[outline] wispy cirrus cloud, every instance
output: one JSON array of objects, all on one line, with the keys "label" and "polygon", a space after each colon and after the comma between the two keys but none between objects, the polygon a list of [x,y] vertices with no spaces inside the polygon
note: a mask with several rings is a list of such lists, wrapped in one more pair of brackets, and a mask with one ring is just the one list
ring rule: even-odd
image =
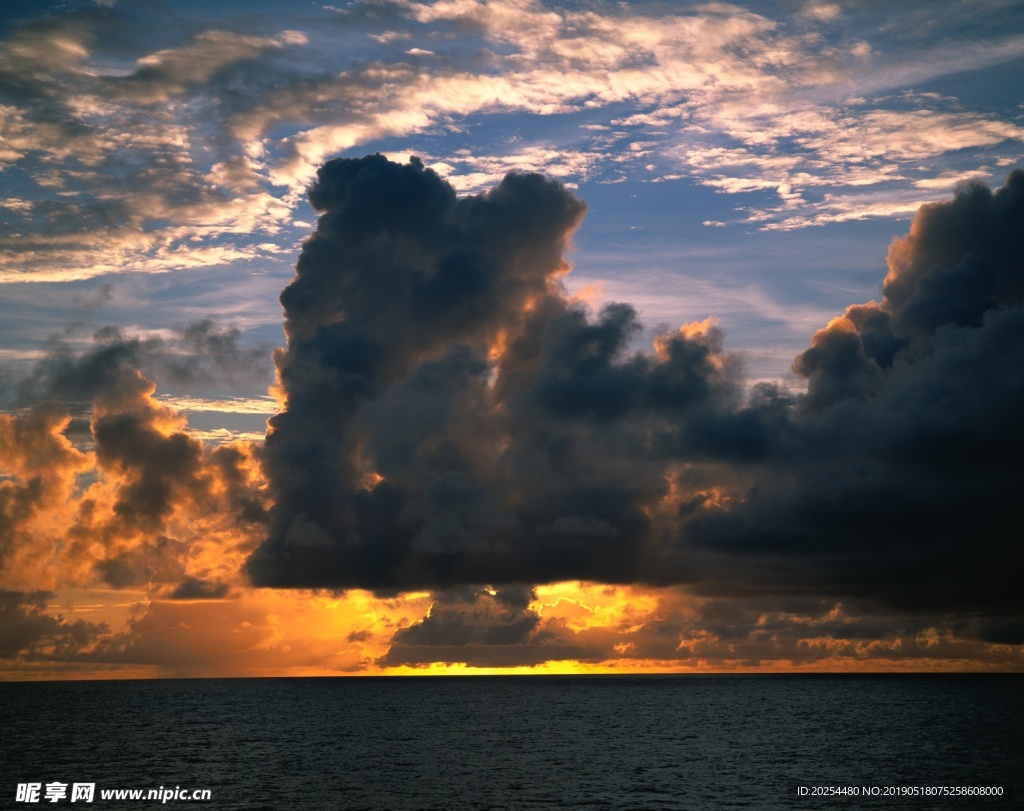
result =
[{"label": "wispy cirrus cloud", "polygon": [[[848,218],[834,206],[858,187],[872,187],[896,199],[915,183],[942,170],[976,174],[1023,156],[1021,124],[1007,110],[973,109],[957,98],[910,90],[941,75],[998,64],[1024,55],[1022,32],[996,27],[987,8],[951,9],[943,45],[890,22],[879,9],[848,14],[836,4],[810,4],[794,17],[774,8],[711,3],[667,12],[598,4],[570,7],[516,0],[421,3],[404,1],[296,11],[272,32],[259,22],[181,26],[180,33],[139,36],[130,48],[109,46],[110,34],[129,21],[117,6],[90,8],[25,23],[0,44],[0,158],[13,181],[0,238],[5,282],[74,280],[119,271],[152,272],[262,262],[300,236],[292,226],[306,185],[325,158],[354,149],[423,152],[463,191],[480,190],[508,167],[543,170],[570,183],[690,178],[738,199],[739,212],[724,220],[767,228],[799,228]],[[472,137],[473,130],[511,114],[527,114],[558,128],[503,145]],[[857,217],[891,216],[898,206],[860,208]],[[987,24],[984,44],[955,27]],[[353,47],[331,47],[340,38]]]}]

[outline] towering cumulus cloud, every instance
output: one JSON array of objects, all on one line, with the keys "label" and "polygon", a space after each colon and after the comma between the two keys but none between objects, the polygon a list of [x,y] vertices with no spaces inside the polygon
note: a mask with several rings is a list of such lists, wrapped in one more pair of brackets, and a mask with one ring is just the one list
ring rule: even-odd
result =
[{"label": "towering cumulus cloud", "polygon": [[[721,562],[738,556],[759,560],[761,581],[783,588],[819,588],[877,598],[898,607],[978,611],[1020,616],[1022,602],[1012,563],[1020,553],[1015,514],[1024,431],[1020,416],[1024,411],[1024,172],[1015,171],[995,193],[979,183],[961,186],[952,202],[922,206],[908,235],[891,244],[882,302],[851,307],[814,336],[810,347],[796,359],[794,370],[808,378],[809,389],[792,418],[799,445],[771,459],[773,477],[763,476],[760,488],[749,490],[742,504],[702,521],[689,535]],[[1024,630],[996,621],[992,634],[1021,642]]]},{"label": "towering cumulus cloud", "polygon": [[665,475],[678,434],[702,414],[727,408],[736,398],[729,360],[720,351],[720,334],[710,325],[696,325],[658,339],[656,354],[630,354],[629,343],[640,328],[632,308],[616,303],[590,320],[583,305],[570,301],[558,279],[568,269],[562,254],[567,238],[583,216],[584,205],[562,187],[537,175],[511,174],[487,194],[457,199],[449,185],[415,160],[403,167],[377,156],[328,162],[309,195],[324,215],[300,257],[297,277],[283,293],[289,346],[276,360],[288,407],[270,422],[265,461],[275,503],[271,535],[248,563],[255,583],[277,586],[369,587],[380,590],[581,578],[621,582],[652,576],[666,538],[654,522],[672,488]]},{"label": "towering cumulus cloud", "polygon": [[641,327],[631,306],[611,303],[594,316],[567,295],[559,280],[568,269],[562,252],[585,207],[564,188],[537,175],[511,174],[486,195],[461,197],[416,159],[404,166],[373,156],[331,161],[320,170],[309,198],[322,215],[300,258],[296,277],[283,293],[288,344],[276,357],[284,410],[271,420],[263,461],[274,504],[269,535],[248,560],[247,571],[256,585],[401,590],[583,579],[604,582],[688,583],[708,596],[796,595],[856,599],[909,611],[961,611],[977,635],[997,641],[1018,639],[1020,604],[1010,563],[1017,553],[1012,514],[1024,436],[1024,173],[1014,172],[1003,189],[964,185],[951,202],[923,207],[908,236],[892,243],[882,301],[853,306],[818,332],[793,365],[809,386],[800,397],[763,384],[748,391],[711,320],[657,336],[650,352],[631,349]]}]

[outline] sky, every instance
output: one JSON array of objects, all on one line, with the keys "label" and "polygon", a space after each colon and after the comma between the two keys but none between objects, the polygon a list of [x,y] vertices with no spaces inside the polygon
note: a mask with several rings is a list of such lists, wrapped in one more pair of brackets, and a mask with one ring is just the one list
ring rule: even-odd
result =
[{"label": "sky", "polygon": [[1024,404],[1024,14],[1016,0],[705,3],[496,0],[238,1],[73,0],[4,6],[0,27],[0,679],[406,674],[1024,670],[1018,497]]}]

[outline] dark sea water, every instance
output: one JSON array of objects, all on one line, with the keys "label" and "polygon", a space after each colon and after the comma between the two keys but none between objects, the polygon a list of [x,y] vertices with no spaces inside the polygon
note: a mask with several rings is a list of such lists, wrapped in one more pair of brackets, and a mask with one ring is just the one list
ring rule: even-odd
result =
[{"label": "dark sea water", "polygon": [[[168,802],[165,807],[235,809],[439,809],[623,809],[1018,808],[1024,797],[1024,676],[766,676],[376,678],[208,680],[0,684],[0,808],[158,808],[159,802],[120,803],[100,800],[101,788],[208,787],[211,803]],[[1003,797],[797,796],[800,786],[912,787],[1003,786]],[[95,803],[15,803],[18,782],[96,782]]]}]

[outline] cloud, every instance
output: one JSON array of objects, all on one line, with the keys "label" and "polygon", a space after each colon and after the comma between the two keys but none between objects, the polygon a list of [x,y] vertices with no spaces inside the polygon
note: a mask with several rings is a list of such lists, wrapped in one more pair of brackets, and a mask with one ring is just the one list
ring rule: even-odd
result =
[{"label": "cloud", "polygon": [[72,417],[64,406],[54,402],[43,402],[33,406],[21,415],[0,414],[0,568],[5,586],[18,585],[38,586],[34,576],[46,567],[58,546],[52,527],[71,520],[76,477],[90,468],[90,457],[76,449],[63,434]]},{"label": "cloud", "polygon": [[103,306],[114,299],[114,295],[113,286],[109,284],[103,284],[96,289],[92,294],[87,296],[78,294],[73,297],[71,309],[75,312],[84,314],[90,312]]},{"label": "cloud", "polygon": [[128,76],[108,79],[116,92],[146,104],[162,104],[183,93],[191,86],[207,83],[222,69],[239,62],[257,59],[265,50],[304,45],[308,42],[306,35],[296,31],[286,31],[277,37],[252,37],[229,31],[212,30],[201,33],[193,44],[179,48],[161,50],[138,59],[139,68]]},{"label": "cloud", "polygon": [[0,592],[0,657],[5,677],[118,676],[260,675],[406,672],[469,672],[502,668],[540,672],[795,670],[808,669],[1019,669],[1022,648],[1006,641],[1014,631],[1014,620],[979,630],[975,620],[958,616],[878,612],[870,604],[809,598],[699,599],[679,589],[564,583],[535,588],[459,589],[434,595],[413,594],[378,600],[363,592],[329,595],[301,591],[237,590],[227,595],[216,583],[186,580],[172,599],[157,598],[134,604],[126,623],[107,613],[111,623],[67,619],[53,607],[62,601],[65,613],[103,610],[105,598],[123,601],[123,592],[87,593],[88,606],[47,592]]},{"label": "cloud", "polygon": [[78,657],[81,662],[116,673],[124,668],[142,668],[147,674],[176,677],[202,675],[249,676],[290,674],[328,675],[376,671],[373,661],[387,650],[387,641],[398,627],[405,627],[424,607],[422,596],[383,601],[358,592],[334,596],[305,592],[276,592],[269,590],[241,590],[226,597],[208,583],[198,587],[186,580],[173,599],[154,599],[133,617],[123,630],[106,634]]},{"label": "cloud", "polygon": [[[1022,39],[989,9],[956,9],[925,37],[921,10],[892,13],[804,2],[786,19],[719,3],[665,14],[628,7],[563,8],[535,2],[459,2],[353,5],[308,35],[232,18],[233,30],[178,26],[154,33],[149,10],[93,6],[10,27],[0,47],[0,163],[11,186],[0,225],[0,281],[65,281],[115,272],[162,272],[235,263],[287,266],[302,191],[325,159],[343,150],[388,147],[410,156],[422,144],[460,196],[416,163],[397,169],[375,161],[330,163],[313,185],[322,220],[284,297],[288,345],[277,354],[279,413],[264,446],[257,432],[212,427],[216,413],[275,414],[267,398],[192,397],[222,382],[259,383],[267,353],[232,327],[199,321],[161,334],[131,327],[55,337],[0,419],[0,584],[21,594],[71,583],[144,587],[161,603],[137,635],[190,647],[186,630],[212,598],[245,595],[239,566],[258,582],[294,588],[438,589],[399,631],[360,620],[337,663],[370,670],[386,654],[398,668],[430,661],[529,663],[566,656],[579,661],[756,662],[781,651],[795,662],[876,655],[969,656],[1020,643],[1020,605],[1011,588],[1011,542],[992,528],[1012,518],[1012,462],[1022,442],[1011,413],[1020,400],[1019,177],[991,194],[977,183],[959,187],[952,202],[920,207],[932,190],[1018,162],[1022,132],[1009,109],[900,88],[1020,57]],[[749,385],[718,324],[696,311],[683,329],[657,328],[653,347],[638,353],[637,297],[594,313],[562,288],[565,249],[584,208],[565,188],[633,176],[692,179],[741,201],[736,218],[758,229],[785,230],[872,217],[915,218],[910,234],[893,244],[881,301],[853,305],[831,321],[807,314],[821,329],[794,364],[807,394]],[[613,627],[572,620],[544,601],[544,585],[570,577],[620,584],[637,601],[651,582],[689,594]],[[220,608],[219,639],[188,665],[199,669],[238,636],[238,668],[257,667],[266,651],[283,652],[270,608]],[[528,140],[488,148],[472,138],[490,116],[531,112]],[[173,668],[158,645],[122,639],[107,652],[131,663]],[[499,601],[529,583],[538,598],[513,608]],[[110,300],[108,287],[72,306],[87,314]],[[534,130],[559,121],[578,142]],[[514,172],[541,170],[565,186]],[[678,292],[698,303],[700,288],[686,284]],[[23,600],[12,616],[36,611]]]},{"label": "cloud", "polygon": [[584,152],[574,150],[529,146],[511,154],[505,155],[474,156],[467,150],[442,162],[432,163],[430,167],[447,180],[458,192],[479,192],[498,184],[505,175],[512,171],[535,172],[575,185],[570,179],[588,180],[606,156],[594,151]]},{"label": "cloud", "polygon": [[[737,361],[723,351],[722,334],[709,320],[658,336],[651,354],[629,349],[642,326],[629,305],[611,304],[594,319],[557,281],[567,269],[561,253],[584,208],[568,191],[537,176],[511,174],[490,193],[457,199],[447,184],[415,159],[403,167],[375,156],[328,163],[311,190],[311,201],[325,213],[299,259],[297,279],[282,293],[289,344],[276,358],[286,410],[270,420],[264,462],[274,499],[271,534],[247,563],[257,585],[413,589],[465,583],[547,582],[574,577],[616,583],[652,576],[662,532],[654,517],[666,508],[673,455],[702,458],[721,441],[723,457],[761,453],[763,423],[779,420],[777,404],[756,412],[743,409]],[[694,504],[713,498],[695,481]]]},{"label": "cloud", "polygon": [[[0,161],[15,179],[0,227],[0,282],[64,282],[120,272],[154,273],[271,261],[296,239],[290,221],[317,167],[334,155],[400,138],[396,149],[409,149],[414,135],[426,140],[439,168],[453,166],[452,181],[460,191],[480,191],[510,168],[544,171],[570,183],[693,177],[714,189],[747,197],[740,219],[767,229],[792,229],[851,219],[906,215],[906,188],[953,164],[960,175],[1020,155],[1021,129],[1007,113],[970,109],[962,101],[925,93],[891,93],[954,72],[999,64],[1024,54],[1024,39],[976,12],[970,20],[994,35],[982,46],[957,34],[922,43],[913,26],[880,19],[869,44],[830,4],[812,3],[785,20],[719,2],[663,15],[624,6],[582,10],[529,2],[397,3],[352,6],[316,34],[311,18],[299,16],[283,30],[199,29],[191,24],[154,36],[158,11],[93,5],[17,25],[0,45]],[[599,129],[581,144],[537,135],[528,148],[486,148],[471,140],[469,154],[445,145],[445,135],[469,132],[488,117],[510,113],[566,118],[573,129],[618,126],[611,140]],[[849,206],[846,198],[864,185],[880,192],[875,205]],[[326,54],[317,41],[324,35],[347,44]],[[409,48],[408,39],[432,43],[433,57]],[[818,27],[835,27],[835,42],[823,43]],[[373,50],[346,45],[375,36]],[[735,154],[709,162],[698,159],[718,151]],[[775,189],[781,207],[757,195]],[[948,15],[954,32],[959,11]]]},{"label": "cloud", "polygon": [[[311,192],[312,205],[323,211],[317,233],[305,246],[295,281],[282,293],[289,347],[277,357],[280,383],[288,408],[271,420],[264,458],[277,502],[274,536],[249,564],[277,586],[306,577],[307,554],[334,557],[342,549],[325,537],[343,535],[363,521],[374,537],[398,530],[389,525],[405,507],[410,527],[396,532],[393,551],[375,549],[377,541],[351,548],[370,570],[379,569],[380,585],[394,585],[392,567],[413,564],[400,550],[415,537],[425,547],[446,541],[434,526],[437,522],[461,525],[460,503],[475,511],[480,494],[472,469],[494,465],[499,428],[489,407],[489,356],[509,334],[523,329],[525,310],[551,302],[557,276],[568,270],[562,255],[562,243],[583,214],[583,205],[557,185],[534,175],[511,175],[487,195],[457,199],[451,187],[415,159],[403,167],[375,155],[361,160],[338,160],[323,167]],[[298,567],[293,574],[277,571],[273,560],[296,544],[309,551],[295,559]],[[444,552],[425,552],[426,567],[443,566]],[[367,491],[359,482],[377,476],[393,480]],[[490,506],[471,519],[488,525]],[[451,505],[435,513],[430,507],[434,498]],[[398,483],[408,476],[411,493]],[[373,408],[360,408],[367,399],[375,401]],[[410,570],[408,586],[419,576]]]},{"label": "cloud", "polygon": [[841,9],[837,4],[809,2],[801,9],[801,14],[809,19],[821,22],[829,22],[834,20],[840,15]]},{"label": "cloud", "polygon": [[87,73],[85,62],[88,55],[87,44],[96,19],[93,14],[83,14],[76,24],[53,18],[31,22],[16,28],[11,36],[0,44],[0,141],[0,164],[17,162],[31,151],[41,150],[61,159],[79,155],[89,161],[97,159],[102,152],[102,143],[89,128],[70,115],[61,87],[63,76],[84,77]]},{"label": "cloud", "polygon": [[202,580],[194,577],[187,577],[173,589],[170,595],[171,599],[187,600],[192,599],[221,599],[228,595],[230,588],[226,583]]},{"label": "cloud", "polygon": [[246,446],[227,444],[212,448],[187,435],[184,419],[152,398],[156,386],[132,368],[121,368],[94,398],[89,428],[95,455],[95,482],[78,495],[75,518],[64,530],[63,577],[85,583],[102,582],[116,587],[151,586],[193,580],[232,580],[252,528],[264,521],[262,500],[253,477],[251,452]]},{"label": "cloud", "polygon": [[229,398],[203,399],[192,397],[177,397],[169,395],[158,395],[157,399],[177,410],[191,413],[200,412],[207,412],[237,414],[251,414],[272,415],[278,412],[278,404],[272,396],[263,396],[252,398]]},{"label": "cloud", "polygon": [[1022,648],[1012,641],[1020,620],[1005,621],[989,631],[979,629],[974,621],[948,615],[884,612],[867,602],[844,602],[812,597],[697,598],[678,588],[613,587],[578,583],[562,583],[530,591],[514,587],[511,594],[526,597],[518,602],[503,599],[504,590],[464,589],[438,594],[424,618],[394,632],[388,652],[375,663],[390,668],[436,669],[442,662],[446,667],[539,669],[556,662],[570,664],[580,672],[614,672],[616,668],[684,671],[805,670],[978,669],[1013,669],[1021,666]]},{"label": "cloud", "polygon": [[432,606],[430,612],[423,620],[396,632],[386,656],[378,662],[383,666],[417,665],[441,661],[503,667],[552,659],[579,658],[565,655],[565,651],[539,651],[531,647],[532,636],[540,620],[539,615],[528,607],[533,595],[509,589],[495,592],[445,593]]},{"label": "cloud", "polygon": [[[881,217],[910,217],[925,200],[915,189],[953,187],[929,174],[921,178],[923,167],[942,156],[972,149],[1004,148],[1014,152],[1024,137],[1024,129],[989,115],[972,114],[936,94],[905,94],[867,99],[850,99],[839,105],[769,103],[753,108],[719,106],[711,115],[718,119],[708,129],[729,135],[733,142],[718,139],[697,145],[688,142],[667,149],[704,185],[729,195],[775,190],[780,204],[748,206],[745,222],[758,224],[763,230],[790,230],[829,223]],[[953,173],[957,178],[990,176],[984,169],[966,168]],[[684,109],[662,109],[661,115],[686,115]]]},{"label": "cloud", "polygon": [[[116,329],[99,332],[96,347],[81,353],[59,343],[21,386],[21,397],[36,395],[44,400],[17,414],[0,414],[0,582],[7,588],[90,586],[103,583],[120,588],[201,582],[238,583],[238,567],[255,539],[252,530],[266,520],[258,464],[250,445],[225,442],[215,447],[190,436],[184,416],[155,399],[156,384],[142,374],[135,365],[155,359],[165,376],[195,381],[198,367],[184,357],[164,359],[167,342],[128,341]],[[182,331],[178,347],[206,354],[206,361],[234,363],[239,352],[234,331],[219,331],[206,321]],[[68,405],[49,399],[60,396]]]},{"label": "cloud", "polygon": [[[656,332],[650,350],[635,349],[642,326],[632,306],[616,302],[595,313],[564,289],[565,249],[584,212],[584,204],[556,182],[513,172],[490,192],[462,197],[416,158],[403,165],[374,156],[327,163],[310,193],[321,217],[282,296],[288,344],[276,353],[278,402],[265,444],[203,444],[177,409],[272,412],[264,401],[157,397],[152,378],[196,382],[254,362],[239,332],[202,321],[158,336],[100,329],[83,350],[57,337],[20,390],[23,402],[56,397],[0,419],[0,558],[5,589],[100,585],[149,589],[159,606],[127,636],[89,637],[79,648],[94,666],[172,667],[155,653],[162,643],[188,647],[189,605],[250,595],[244,581],[282,589],[376,590],[381,606],[393,595],[430,588],[430,612],[401,597],[404,625],[358,624],[332,669],[418,668],[437,661],[473,667],[530,667],[555,660],[597,666],[624,659],[645,667],[757,667],[979,661],[1011,666],[1022,637],[1010,539],[997,528],[1012,525],[1016,461],[1024,443],[1018,424],[1024,259],[1019,242],[1024,174],[1016,171],[995,191],[974,180],[960,185],[950,201],[922,206],[908,234],[892,242],[880,301],[852,305],[819,330],[793,364],[807,391],[798,395],[763,385],[749,387],[714,318]],[[225,607],[223,627],[199,647],[231,628],[256,627],[223,672],[253,672],[278,645],[273,621],[252,604],[240,613]],[[637,609],[600,608],[602,596],[548,598],[568,578],[608,584]],[[211,665],[205,654],[187,660],[190,673]],[[295,658],[295,668],[317,668],[314,658]]]},{"label": "cloud", "polygon": [[757,566],[756,589],[844,594],[879,600],[890,607],[961,610],[1012,617],[1021,610],[1012,580],[1013,541],[1002,528],[1012,523],[1013,461],[1024,439],[1013,411],[1022,396],[1021,351],[1024,258],[1017,235],[1024,215],[1024,173],[1017,170],[994,192],[978,182],[961,185],[952,201],[922,206],[909,232],[891,245],[882,301],[854,306],[817,333],[793,366],[810,384],[790,420],[798,446],[789,448],[785,460],[773,453],[770,469],[731,506],[703,515],[683,530],[694,566],[706,554],[711,580],[702,589],[750,591]]},{"label": "cloud", "polygon": [[23,592],[0,590],[0,659],[25,659],[62,658],[76,654],[91,646],[103,635],[110,631],[104,623],[95,624],[82,620],[68,621],[61,615],[53,615],[44,610],[56,594],[44,591]]},{"label": "cloud", "polygon": [[[327,163],[310,192],[322,218],[299,259],[297,277],[282,294],[289,345],[276,356],[285,409],[271,421],[263,462],[274,503],[269,534],[245,566],[256,585],[283,587],[373,588],[380,592],[582,579],[608,583],[677,583],[708,597],[781,596],[868,601],[895,611],[963,611],[978,618],[974,632],[1018,612],[1010,538],[996,527],[1012,525],[1013,463],[1024,443],[1015,414],[1021,392],[1023,258],[1018,241],[1024,173],[1015,171],[997,192],[975,182],[960,187],[952,201],[922,207],[908,235],[892,243],[882,301],[853,306],[818,332],[793,365],[808,387],[799,397],[763,384],[745,391],[739,364],[724,348],[722,332],[711,319],[659,334],[648,353],[630,348],[641,327],[631,306],[611,303],[595,316],[561,287],[562,252],[583,206],[559,186],[535,176],[512,174],[488,194],[458,198],[443,180],[415,160],[403,166],[373,157]],[[393,661],[411,663],[428,632],[465,632],[465,610],[446,609],[400,636]],[[472,605],[493,605],[477,591]]]},{"label": "cloud", "polygon": [[[29,193],[32,202],[13,211],[10,223],[0,230],[0,277],[7,281],[47,281],[80,279],[121,270],[156,271],[246,261],[262,254],[254,245],[234,245],[221,238],[224,234],[276,234],[286,220],[290,206],[269,190],[260,168],[240,147],[201,127],[197,107],[215,105],[221,82],[231,82],[229,69],[271,58],[268,54],[301,44],[302,35],[286,31],[273,38],[223,31],[200,32],[192,44],[140,56],[138,70],[122,75],[110,66],[123,60],[126,31],[139,23],[135,17],[126,21],[121,9],[84,9],[18,27],[0,46],[0,159],[23,172],[15,184]],[[205,148],[194,148],[197,137]]]},{"label": "cloud", "polygon": [[52,337],[47,343],[45,356],[35,365],[29,377],[18,382],[18,399],[24,404],[50,397],[68,404],[90,407],[98,393],[113,385],[116,378],[127,368],[138,369],[171,385],[196,387],[266,381],[269,373],[267,361],[268,347],[261,344],[246,346],[242,340],[243,332],[235,326],[221,327],[208,318],[178,327],[166,334],[135,335],[118,327],[106,326],[95,330],[84,351],[71,333]]}]

